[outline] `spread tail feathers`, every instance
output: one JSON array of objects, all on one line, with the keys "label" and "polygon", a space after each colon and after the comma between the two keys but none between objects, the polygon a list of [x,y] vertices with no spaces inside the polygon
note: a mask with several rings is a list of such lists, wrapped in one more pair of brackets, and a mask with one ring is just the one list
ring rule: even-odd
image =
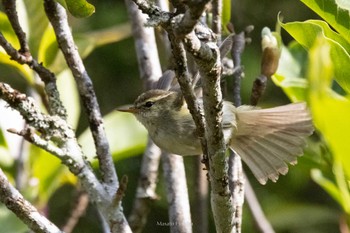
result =
[{"label": "spread tail feathers", "polygon": [[298,157],[302,155],[304,147],[306,143],[306,137],[312,134],[313,128],[311,117],[307,109],[305,103],[298,103],[267,109],[256,109],[248,108],[244,106],[237,108],[236,116],[237,120],[237,130],[235,131],[231,141],[230,146],[243,160],[248,166],[261,184],[265,184],[269,178],[275,182],[281,174],[285,175],[288,171],[288,163],[295,165]]}]

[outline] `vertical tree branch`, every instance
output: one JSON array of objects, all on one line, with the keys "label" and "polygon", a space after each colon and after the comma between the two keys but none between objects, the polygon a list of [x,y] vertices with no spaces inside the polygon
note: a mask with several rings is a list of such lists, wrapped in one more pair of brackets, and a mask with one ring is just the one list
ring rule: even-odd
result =
[{"label": "vertical tree branch", "polygon": [[135,41],[135,45],[138,62],[139,66],[140,76],[144,84],[146,90],[150,89],[153,85],[160,77],[162,75],[158,53],[157,45],[155,40],[154,29],[149,27],[145,27],[146,21],[146,16],[141,13],[137,6],[132,1],[126,0],[125,1],[132,26],[132,33]]},{"label": "vertical tree branch", "polygon": [[235,228],[234,226],[235,233],[241,233],[242,223],[243,208],[244,200],[245,186],[245,182],[241,159],[237,154],[232,151],[230,151],[229,162],[229,179],[230,189],[232,193],[233,199],[233,206],[235,211],[234,224]]},{"label": "vertical tree branch", "polygon": [[162,155],[162,162],[167,192],[167,198],[169,205],[169,217],[170,233],[192,233],[192,226],[188,194],[187,186],[185,176],[185,170],[183,162],[183,157],[176,155],[164,153]]},{"label": "vertical tree branch", "polygon": [[222,0],[213,0],[212,3],[212,13],[213,17],[212,22],[212,29],[214,33],[215,33],[217,37],[218,43],[219,45],[221,42],[221,37],[222,27],[221,23],[222,9],[223,5]]},{"label": "vertical tree branch", "polygon": [[63,233],[52,223],[38,212],[38,210],[27,201],[23,197],[9,182],[6,177],[2,170],[0,168],[0,201],[9,209],[16,214],[18,218],[22,220],[31,230],[37,233]]},{"label": "vertical tree branch", "polygon": [[44,7],[49,20],[53,26],[59,46],[74,77],[77,83],[79,93],[86,111],[95,145],[96,151],[100,166],[100,170],[102,174],[103,180],[109,187],[110,194],[113,195],[118,187],[118,181],[106,135],[104,129],[102,118],[96,96],[94,91],[92,82],[86,70],[80,57],[73,39],[67,20],[67,15],[64,8],[55,1],[53,0],[44,0]]}]

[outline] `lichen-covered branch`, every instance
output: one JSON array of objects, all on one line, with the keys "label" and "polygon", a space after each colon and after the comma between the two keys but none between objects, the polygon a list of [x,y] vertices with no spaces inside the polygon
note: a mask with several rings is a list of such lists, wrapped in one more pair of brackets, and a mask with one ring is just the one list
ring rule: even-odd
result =
[{"label": "lichen-covered branch", "polygon": [[[14,128],[8,131],[21,135],[28,141],[39,147],[44,149],[56,156],[69,168],[71,172],[79,177],[87,191],[94,200],[99,200],[101,196],[105,196],[105,191],[96,177],[87,161],[84,160],[84,156],[78,143],[75,137],[74,130],[63,120],[60,117],[47,115],[43,114],[35,104],[33,99],[13,89],[8,85],[0,82],[0,98],[6,101],[10,107],[18,111],[22,116],[31,128],[17,132]],[[36,131],[40,132],[40,136],[35,132]],[[49,141],[56,143],[54,144],[50,143]]]},{"label": "lichen-covered branch", "polygon": [[46,218],[38,212],[36,208],[23,198],[23,196],[10,184],[2,170],[0,168],[0,200],[3,204],[20,218],[33,232],[40,233],[64,233],[61,231],[52,223]]},{"label": "lichen-covered branch", "polygon": [[94,91],[92,82],[84,66],[73,39],[67,20],[67,15],[65,9],[54,0],[44,0],[44,7],[49,20],[54,29],[58,44],[77,83],[79,93],[86,111],[95,145],[103,180],[108,186],[108,191],[112,195],[115,193],[118,187],[118,181],[108,142],[104,128],[102,118],[96,96]]},{"label": "lichen-covered branch", "polygon": [[13,89],[8,84],[0,83],[0,98],[6,101],[10,107],[20,112],[28,125],[33,128],[28,128],[19,132],[14,129],[10,129],[9,131],[20,135],[33,144],[51,153],[60,159],[69,169],[69,170],[79,178],[85,190],[89,195],[90,199],[95,203],[105,218],[111,228],[112,232],[131,232],[121,209],[120,203],[111,210],[110,205],[115,202],[117,190],[110,196],[105,187],[99,182],[90,165],[82,152],[81,148],[76,139],[74,131],[64,120],[57,116],[52,116],[41,113],[39,109],[31,98]]}]

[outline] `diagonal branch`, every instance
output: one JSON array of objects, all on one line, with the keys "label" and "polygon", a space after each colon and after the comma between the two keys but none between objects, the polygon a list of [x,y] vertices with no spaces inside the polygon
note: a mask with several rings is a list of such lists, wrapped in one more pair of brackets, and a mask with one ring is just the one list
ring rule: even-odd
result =
[{"label": "diagonal branch", "polygon": [[[70,170],[74,174],[79,177],[87,191],[88,191],[93,200],[98,200],[103,201],[100,197],[106,196],[105,191],[96,177],[87,161],[84,160],[84,157],[80,147],[75,137],[75,132],[65,121],[58,117],[46,115],[41,112],[34,102],[33,99],[13,89],[8,85],[0,82],[0,98],[6,101],[10,107],[18,111],[25,120],[28,125],[40,132],[41,137],[29,128],[20,132],[13,129],[10,129],[9,131],[23,136],[26,140],[58,157]],[[50,140],[56,144],[56,145],[49,142]]]},{"label": "diagonal branch", "polygon": [[7,208],[17,215],[17,217],[21,219],[33,232],[42,233],[63,233],[52,223],[46,218],[39,213],[37,209],[24,199],[22,195],[10,184],[2,170],[0,168],[0,201],[5,204]]},{"label": "diagonal branch", "polygon": [[104,181],[109,187],[112,195],[115,193],[118,187],[118,180],[115,169],[103,124],[102,118],[96,96],[94,91],[92,82],[84,66],[73,39],[67,20],[67,15],[64,8],[55,1],[53,0],[44,0],[44,7],[47,15],[54,29],[59,46],[64,56],[69,67],[70,68],[77,83],[79,93],[88,116],[90,127],[94,141],[102,175]]},{"label": "diagonal branch", "polygon": [[19,41],[21,47],[19,51],[21,54],[27,57],[31,57],[31,56],[25,33],[20,25],[16,8],[16,0],[2,0],[5,9],[5,13],[6,13],[10,22]]},{"label": "diagonal branch", "polygon": [[35,71],[36,71],[41,79],[45,84],[45,90],[47,94],[48,102],[48,109],[50,114],[59,116],[63,119],[67,119],[67,114],[66,110],[61,101],[59,97],[59,93],[57,88],[55,75],[43,66],[36,61],[31,55],[24,55],[15,49],[6,39],[0,31],[0,46],[2,46],[8,55],[14,60],[20,64],[26,64]]}]

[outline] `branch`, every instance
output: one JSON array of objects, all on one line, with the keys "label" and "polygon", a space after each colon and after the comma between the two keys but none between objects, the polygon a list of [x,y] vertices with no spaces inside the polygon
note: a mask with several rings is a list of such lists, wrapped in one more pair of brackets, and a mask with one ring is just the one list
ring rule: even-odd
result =
[{"label": "branch", "polygon": [[47,15],[54,29],[59,46],[74,77],[77,83],[79,93],[86,111],[95,145],[96,151],[100,166],[100,170],[102,174],[103,180],[109,187],[110,194],[113,195],[118,187],[118,180],[115,169],[103,124],[102,118],[96,96],[94,91],[92,82],[84,66],[73,39],[67,20],[67,15],[64,8],[55,1],[53,0],[44,0],[44,7]]},{"label": "branch", "polygon": [[163,153],[162,156],[162,162],[165,180],[167,197],[169,208],[169,218],[170,232],[192,233],[192,226],[190,210],[188,194],[186,179],[185,170],[183,162],[183,157],[178,155]]},{"label": "branch", "polygon": [[241,232],[242,224],[243,206],[244,202],[245,184],[247,182],[244,178],[244,176],[241,159],[237,154],[232,151],[230,151],[229,162],[229,183],[233,198],[233,207],[235,211],[234,224],[234,232]]},{"label": "branch", "polygon": [[196,125],[196,129],[200,140],[203,151],[203,161],[208,167],[207,152],[207,145],[205,135],[205,124],[202,107],[197,100],[192,87],[192,81],[189,74],[187,65],[186,52],[184,48],[183,43],[177,41],[176,37],[169,33],[169,39],[171,43],[173,56],[174,56],[176,76],[182,92],[188,106],[190,112],[193,118]]},{"label": "branch", "polygon": [[[63,119],[67,119],[67,112],[60,99],[59,94],[56,83],[56,78],[54,74],[40,64],[31,56],[29,52],[25,55],[15,49],[5,38],[0,31],[0,44],[11,58],[13,60],[21,64],[26,64],[32,69],[37,72],[37,73],[41,79],[45,84],[45,90],[47,94],[48,100],[48,109],[50,114],[59,116]],[[45,98],[44,101],[45,103]]]},{"label": "branch", "polygon": [[[222,13],[222,9],[223,5],[222,0],[213,0],[212,3],[212,13],[213,17],[212,22],[212,29],[213,31],[216,35],[218,39],[218,44],[222,43],[221,42],[222,23],[221,19]],[[227,25],[222,25],[225,26]]]},{"label": "branch", "polygon": [[273,233],[275,232],[272,227],[270,223],[267,219],[258,201],[253,189],[246,176],[244,176],[244,180],[246,181],[245,188],[245,195],[249,208],[250,209],[256,224],[261,232],[264,233]]},{"label": "branch", "polygon": [[0,201],[9,209],[14,213],[33,231],[39,233],[63,233],[52,223],[46,218],[38,212],[38,210],[27,201],[23,197],[9,182],[6,177],[2,170],[0,168]]},{"label": "branch", "polygon": [[88,194],[84,192],[80,192],[78,195],[76,202],[73,208],[67,221],[63,227],[62,226],[62,230],[66,233],[70,233],[73,231],[79,220],[85,213],[89,203],[89,199]]},{"label": "branch", "polygon": [[18,17],[16,9],[16,1],[14,0],[2,0],[5,9],[5,13],[6,13],[13,29],[19,41],[21,47],[19,51],[22,55],[27,57],[31,57],[28,44],[26,39],[26,35],[19,23]]},{"label": "branch", "polygon": [[[62,162],[67,165],[71,172],[80,178],[84,186],[94,200],[99,200],[101,196],[105,196],[105,191],[94,174],[91,167],[85,160],[80,147],[76,140],[74,130],[62,119],[56,116],[51,116],[41,113],[39,109],[34,102],[33,99],[13,89],[8,85],[0,82],[0,98],[6,101],[10,107],[18,111],[29,125],[38,131],[41,135],[36,134],[31,128],[18,132],[12,128],[9,131],[23,136],[26,140],[58,157]],[[49,142],[51,139],[55,144]]]},{"label": "branch", "polygon": [[[233,227],[233,212],[231,195],[228,186],[228,167],[225,153],[226,147],[223,135],[221,123],[222,117],[222,98],[220,88],[221,66],[219,50],[215,43],[210,42],[206,43],[201,43],[194,33],[193,30],[205,8],[206,1],[194,2],[188,2],[189,8],[184,15],[178,15],[172,18],[170,23],[163,23],[163,27],[167,30],[171,42],[176,65],[176,72],[181,89],[196,124],[199,137],[200,137],[203,151],[209,157],[210,176],[211,188],[212,186],[211,196],[212,208],[216,227],[218,232],[230,232]],[[186,56],[184,50],[184,44],[186,49],[195,59],[203,79],[203,96],[205,119],[206,119],[207,131],[205,131],[204,124],[204,119],[192,90],[186,63]],[[135,0],[138,5],[139,1]]]},{"label": "branch", "polygon": [[146,90],[151,88],[158,80],[162,74],[154,32],[154,29],[149,27],[145,27],[146,21],[145,15],[141,13],[137,6],[131,1],[125,0],[125,2],[132,25],[132,33],[135,41],[135,45],[138,62],[139,66],[140,76],[144,84]]}]

